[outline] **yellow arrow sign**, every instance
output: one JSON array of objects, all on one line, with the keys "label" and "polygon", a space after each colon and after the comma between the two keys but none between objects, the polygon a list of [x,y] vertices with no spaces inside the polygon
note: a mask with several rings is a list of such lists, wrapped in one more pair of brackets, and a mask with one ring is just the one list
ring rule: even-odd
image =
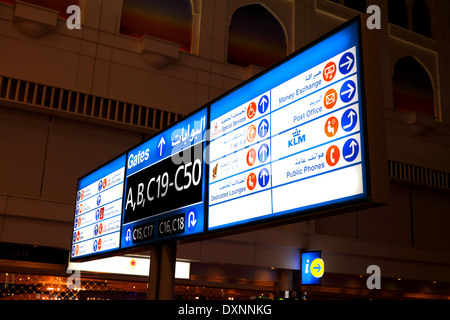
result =
[{"label": "yellow arrow sign", "polygon": [[324,266],[324,262],[322,259],[318,258],[317,258],[312,261],[310,269],[311,271],[311,275],[315,277],[316,278],[321,278],[323,275],[325,270]]}]

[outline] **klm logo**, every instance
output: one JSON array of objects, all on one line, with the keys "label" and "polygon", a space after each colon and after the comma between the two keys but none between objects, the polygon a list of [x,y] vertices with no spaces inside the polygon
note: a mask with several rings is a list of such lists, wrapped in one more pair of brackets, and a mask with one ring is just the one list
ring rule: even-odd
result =
[{"label": "klm logo", "polygon": [[305,134],[301,134],[301,130],[298,130],[298,129],[294,131],[292,135],[293,135],[293,138],[288,141],[288,146],[289,148],[305,142]]}]

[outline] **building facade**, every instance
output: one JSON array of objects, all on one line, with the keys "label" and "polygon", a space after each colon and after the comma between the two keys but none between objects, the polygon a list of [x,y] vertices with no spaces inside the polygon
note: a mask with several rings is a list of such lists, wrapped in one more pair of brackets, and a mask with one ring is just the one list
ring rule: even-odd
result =
[{"label": "building facade", "polygon": [[[41,259],[30,259],[34,251],[49,247],[59,254],[70,251],[76,183],[78,178],[258,73],[265,68],[359,14],[365,22],[371,14],[365,14],[368,5],[380,7],[379,29],[371,30],[380,34],[381,46],[372,49],[379,51],[383,88],[383,104],[379,109],[384,115],[389,179],[389,204],[375,208],[348,212],[330,217],[181,245],[177,248],[177,258],[192,262],[190,279],[177,280],[175,294],[185,298],[200,296],[218,298],[247,297],[276,297],[282,291],[291,291],[291,297],[301,294],[310,298],[429,298],[448,299],[450,295],[450,98],[450,2],[434,0],[370,0],[364,1],[330,0],[180,0],[171,2],[151,0],[34,0],[24,1],[0,0],[0,244],[0,285],[4,283],[3,297],[35,297],[36,283],[44,276],[62,284],[68,276],[64,259],[51,260],[52,254],[37,254]],[[300,252],[307,250],[320,250],[327,267],[320,287],[299,288]],[[105,281],[128,281],[116,292],[137,292],[141,298],[146,289],[146,278],[140,277],[83,273],[102,292],[101,298],[120,297],[106,294]],[[366,284],[371,264],[381,269],[381,289],[369,289]],[[76,11],[65,10],[75,3],[80,9],[80,29],[75,27]]]}]

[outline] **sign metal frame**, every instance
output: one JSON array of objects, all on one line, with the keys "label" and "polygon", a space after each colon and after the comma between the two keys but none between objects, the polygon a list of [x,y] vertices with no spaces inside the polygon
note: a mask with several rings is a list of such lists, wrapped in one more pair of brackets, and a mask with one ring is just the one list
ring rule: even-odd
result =
[{"label": "sign metal frame", "polygon": [[[364,208],[383,204],[387,202],[388,179],[387,170],[381,161],[386,159],[385,150],[383,117],[373,109],[381,89],[381,84],[374,85],[374,79],[377,75],[375,69],[373,75],[367,78],[366,67],[379,56],[367,54],[367,43],[377,40],[361,28],[361,16],[352,19],[304,47],[283,59],[277,63],[180,119],[163,130],[130,148],[123,153],[78,179],[78,182],[125,155],[124,191],[123,191],[120,234],[120,241],[122,241],[123,223],[126,198],[127,166],[127,156],[130,152],[159,135],[174,128],[182,122],[194,115],[205,110],[206,114],[206,135],[201,143],[204,149],[203,158],[203,214],[203,231],[193,234],[182,234],[168,239],[162,238],[152,242],[143,242],[129,248],[124,248],[120,242],[118,249],[79,257],[71,257],[70,261],[86,261],[124,253],[140,251],[142,248],[166,242],[177,241],[181,243],[185,243],[270,227],[346,212],[351,208]],[[343,201],[333,201],[308,208],[304,210],[294,209],[288,210],[289,212],[261,219],[257,219],[240,224],[232,225],[208,230],[210,168],[209,153],[204,151],[209,150],[210,142],[211,106],[215,104],[244,87],[251,84],[270,72],[284,65],[285,63],[343,30],[356,23],[358,31],[358,64],[359,86],[360,121],[362,125],[361,137],[362,136],[364,148],[361,159],[365,184],[364,188],[365,192],[363,196],[357,197]],[[370,107],[366,95],[370,95]],[[367,85],[372,85],[368,91]],[[376,129],[381,131],[373,133]]]},{"label": "sign metal frame", "polygon": [[[339,201],[332,201],[328,204],[318,204],[300,212],[299,208],[290,210],[291,212],[261,219],[258,218],[249,220],[243,224],[237,223],[209,230],[207,225],[206,230],[207,236],[230,235],[236,233],[283,225],[289,223],[293,223],[340,213],[346,211],[350,208],[358,206],[360,209],[366,206],[372,206],[371,200],[373,200],[371,182],[374,175],[371,171],[372,167],[370,161],[371,156],[369,153],[369,128],[367,116],[366,91],[366,79],[364,70],[366,65],[364,58],[364,48],[361,19],[359,16],[352,19],[281,60],[272,66],[262,71],[257,75],[244,82],[210,102],[211,106],[239,90],[253,84],[257,80],[274,70],[285,64],[290,60],[352,25],[356,23],[358,31],[358,37],[357,41],[359,45],[357,54],[359,58],[359,64],[360,68],[358,68],[360,88],[359,104],[362,104],[360,119],[363,124],[361,134],[365,148],[362,157],[363,173],[365,181],[365,195],[361,197],[355,197],[343,203]],[[252,96],[251,95],[241,99],[242,101],[251,100]],[[260,90],[262,96],[268,88],[264,88]],[[380,202],[386,202],[384,197]]]}]

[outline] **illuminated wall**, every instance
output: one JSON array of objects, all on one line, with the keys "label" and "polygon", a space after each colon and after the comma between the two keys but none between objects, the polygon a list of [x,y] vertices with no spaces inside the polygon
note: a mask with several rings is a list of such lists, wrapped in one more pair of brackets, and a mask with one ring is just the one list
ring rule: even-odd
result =
[{"label": "illuminated wall", "polygon": [[267,67],[286,56],[287,46],[284,32],[280,24],[272,14],[260,5],[247,5],[236,10],[233,15],[229,29],[228,52],[227,62],[245,67],[252,64],[263,67]]},{"label": "illuminated wall", "polygon": [[147,35],[181,44],[181,50],[191,52],[192,24],[192,9],[189,0],[173,0],[169,1],[163,0],[123,0],[123,9],[121,19],[120,33],[137,38]]}]

